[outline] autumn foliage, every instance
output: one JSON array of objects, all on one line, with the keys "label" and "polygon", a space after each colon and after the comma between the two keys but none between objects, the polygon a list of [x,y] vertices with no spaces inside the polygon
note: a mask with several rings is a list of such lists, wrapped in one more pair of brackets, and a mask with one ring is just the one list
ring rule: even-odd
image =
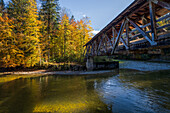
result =
[{"label": "autumn foliage", "polygon": [[32,67],[37,65],[41,66],[50,62],[81,62],[83,59],[83,55],[84,49],[83,45],[89,41],[92,36],[90,22],[89,18],[86,17],[78,21],[73,18],[70,18],[67,14],[61,15],[59,11],[58,0],[41,0],[41,8],[38,10],[36,0],[11,0],[7,6],[9,7],[4,8],[3,0],[0,4],[0,62],[0,67],[6,67],[4,68],[13,67]]}]

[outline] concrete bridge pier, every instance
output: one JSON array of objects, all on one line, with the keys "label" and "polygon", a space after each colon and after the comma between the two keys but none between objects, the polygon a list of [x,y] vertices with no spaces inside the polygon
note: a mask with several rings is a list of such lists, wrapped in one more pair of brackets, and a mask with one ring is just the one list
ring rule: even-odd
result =
[{"label": "concrete bridge pier", "polygon": [[88,57],[86,63],[86,67],[88,71],[93,71],[94,67],[93,66],[94,62],[93,57]]}]

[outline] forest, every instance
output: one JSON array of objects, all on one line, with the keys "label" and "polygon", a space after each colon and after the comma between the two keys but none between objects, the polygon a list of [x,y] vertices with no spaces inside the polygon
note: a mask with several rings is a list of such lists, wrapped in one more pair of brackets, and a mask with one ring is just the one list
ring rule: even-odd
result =
[{"label": "forest", "polygon": [[60,7],[58,0],[41,0],[37,2],[36,0],[11,0],[5,5],[3,0],[0,0],[0,68],[22,67],[24,68],[47,65],[50,63],[69,62],[82,62],[84,58],[83,55],[85,49],[83,46],[93,37],[91,23],[89,17],[84,17],[80,20],[76,20],[73,15],[69,16],[68,12]]}]

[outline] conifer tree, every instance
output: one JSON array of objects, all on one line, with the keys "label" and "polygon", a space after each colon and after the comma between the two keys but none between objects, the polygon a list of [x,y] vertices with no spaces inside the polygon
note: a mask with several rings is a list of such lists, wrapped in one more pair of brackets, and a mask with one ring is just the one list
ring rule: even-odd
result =
[{"label": "conifer tree", "polygon": [[41,40],[44,44],[43,43],[44,48],[43,50],[44,56],[46,60],[46,62],[50,60],[50,55],[51,56],[54,56],[51,59],[55,59],[53,58],[55,57],[53,53],[55,53],[54,41],[55,43],[57,36],[56,38],[56,33],[58,28],[59,18],[59,9],[60,9],[58,4],[58,0],[41,0],[42,4],[42,7],[40,11],[40,14],[39,14],[41,18],[40,19],[43,23],[41,31],[43,39]]}]

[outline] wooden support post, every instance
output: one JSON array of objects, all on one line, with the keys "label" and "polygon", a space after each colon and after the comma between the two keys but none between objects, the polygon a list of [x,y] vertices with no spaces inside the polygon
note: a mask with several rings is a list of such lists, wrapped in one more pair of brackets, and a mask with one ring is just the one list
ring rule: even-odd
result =
[{"label": "wooden support post", "polygon": [[95,39],[94,43],[95,47],[94,45],[94,50],[95,50],[94,54],[97,55],[97,44]]},{"label": "wooden support post", "polygon": [[107,42],[105,38],[105,37],[104,33],[103,36],[102,36],[104,41],[103,42],[103,47],[105,54],[107,51],[106,42]]},{"label": "wooden support post", "polygon": [[94,53],[94,42],[92,42],[91,53],[92,57]]},{"label": "wooden support post", "polygon": [[102,44],[103,37],[101,37],[100,40],[99,47],[98,45],[97,56],[99,53],[101,44]]},{"label": "wooden support post", "polygon": [[130,49],[130,44],[129,37],[130,39],[129,34],[129,22],[127,22],[126,25],[126,42],[129,49]]},{"label": "wooden support post", "polygon": [[112,27],[112,33],[113,39],[112,37],[113,44],[114,46],[115,42],[115,29],[116,28]]},{"label": "wooden support post", "polygon": [[151,24],[151,28],[152,40],[153,42],[156,38],[157,40],[157,33],[156,26],[156,22],[155,9],[155,4],[151,1],[149,1],[149,7],[150,13],[150,17],[151,21],[150,19]]},{"label": "wooden support post", "polygon": [[146,18],[144,14],[142,17],[142,22],[143,26],[148,25],[145,27],[143,27],[144,32],[145,31],[149,31],[150,30],[148,26],[151,24],[148,22],[150,20]]},{"label": "wooden support post", "polygon": [[111,41],[107,35],[106,33],[105,36],[107,38],[109,42],[111,47],[113,47],[113,45]]},{"label": "wooden support post", "polygon": [[157,43],[156,42],[151,40],[150,36],[144,31],[141,29],[143,28],[141,28],[136,24],[134,22],[127,18],[128,21],[141,33],[145,38],[146,39],[148,40],[151,45],[157,45]]},{"label": "wooden support post", "polygon": [[116,48],[117,47],[121,36],[125,27],[126,20],[125,19],[122,23],[122,24],[119,31],[118,35],[116,39],[116,41],[112,49],[111,55],[112,54],[113,54]]},{"label": "wooden support post", "polygon": [[[86,57],[88,57],[89,55],[90,46],[88,45],[86,46],[87,47],[87,51],[86,51]],[[88,46],[88,47],[87,46]]]}]

